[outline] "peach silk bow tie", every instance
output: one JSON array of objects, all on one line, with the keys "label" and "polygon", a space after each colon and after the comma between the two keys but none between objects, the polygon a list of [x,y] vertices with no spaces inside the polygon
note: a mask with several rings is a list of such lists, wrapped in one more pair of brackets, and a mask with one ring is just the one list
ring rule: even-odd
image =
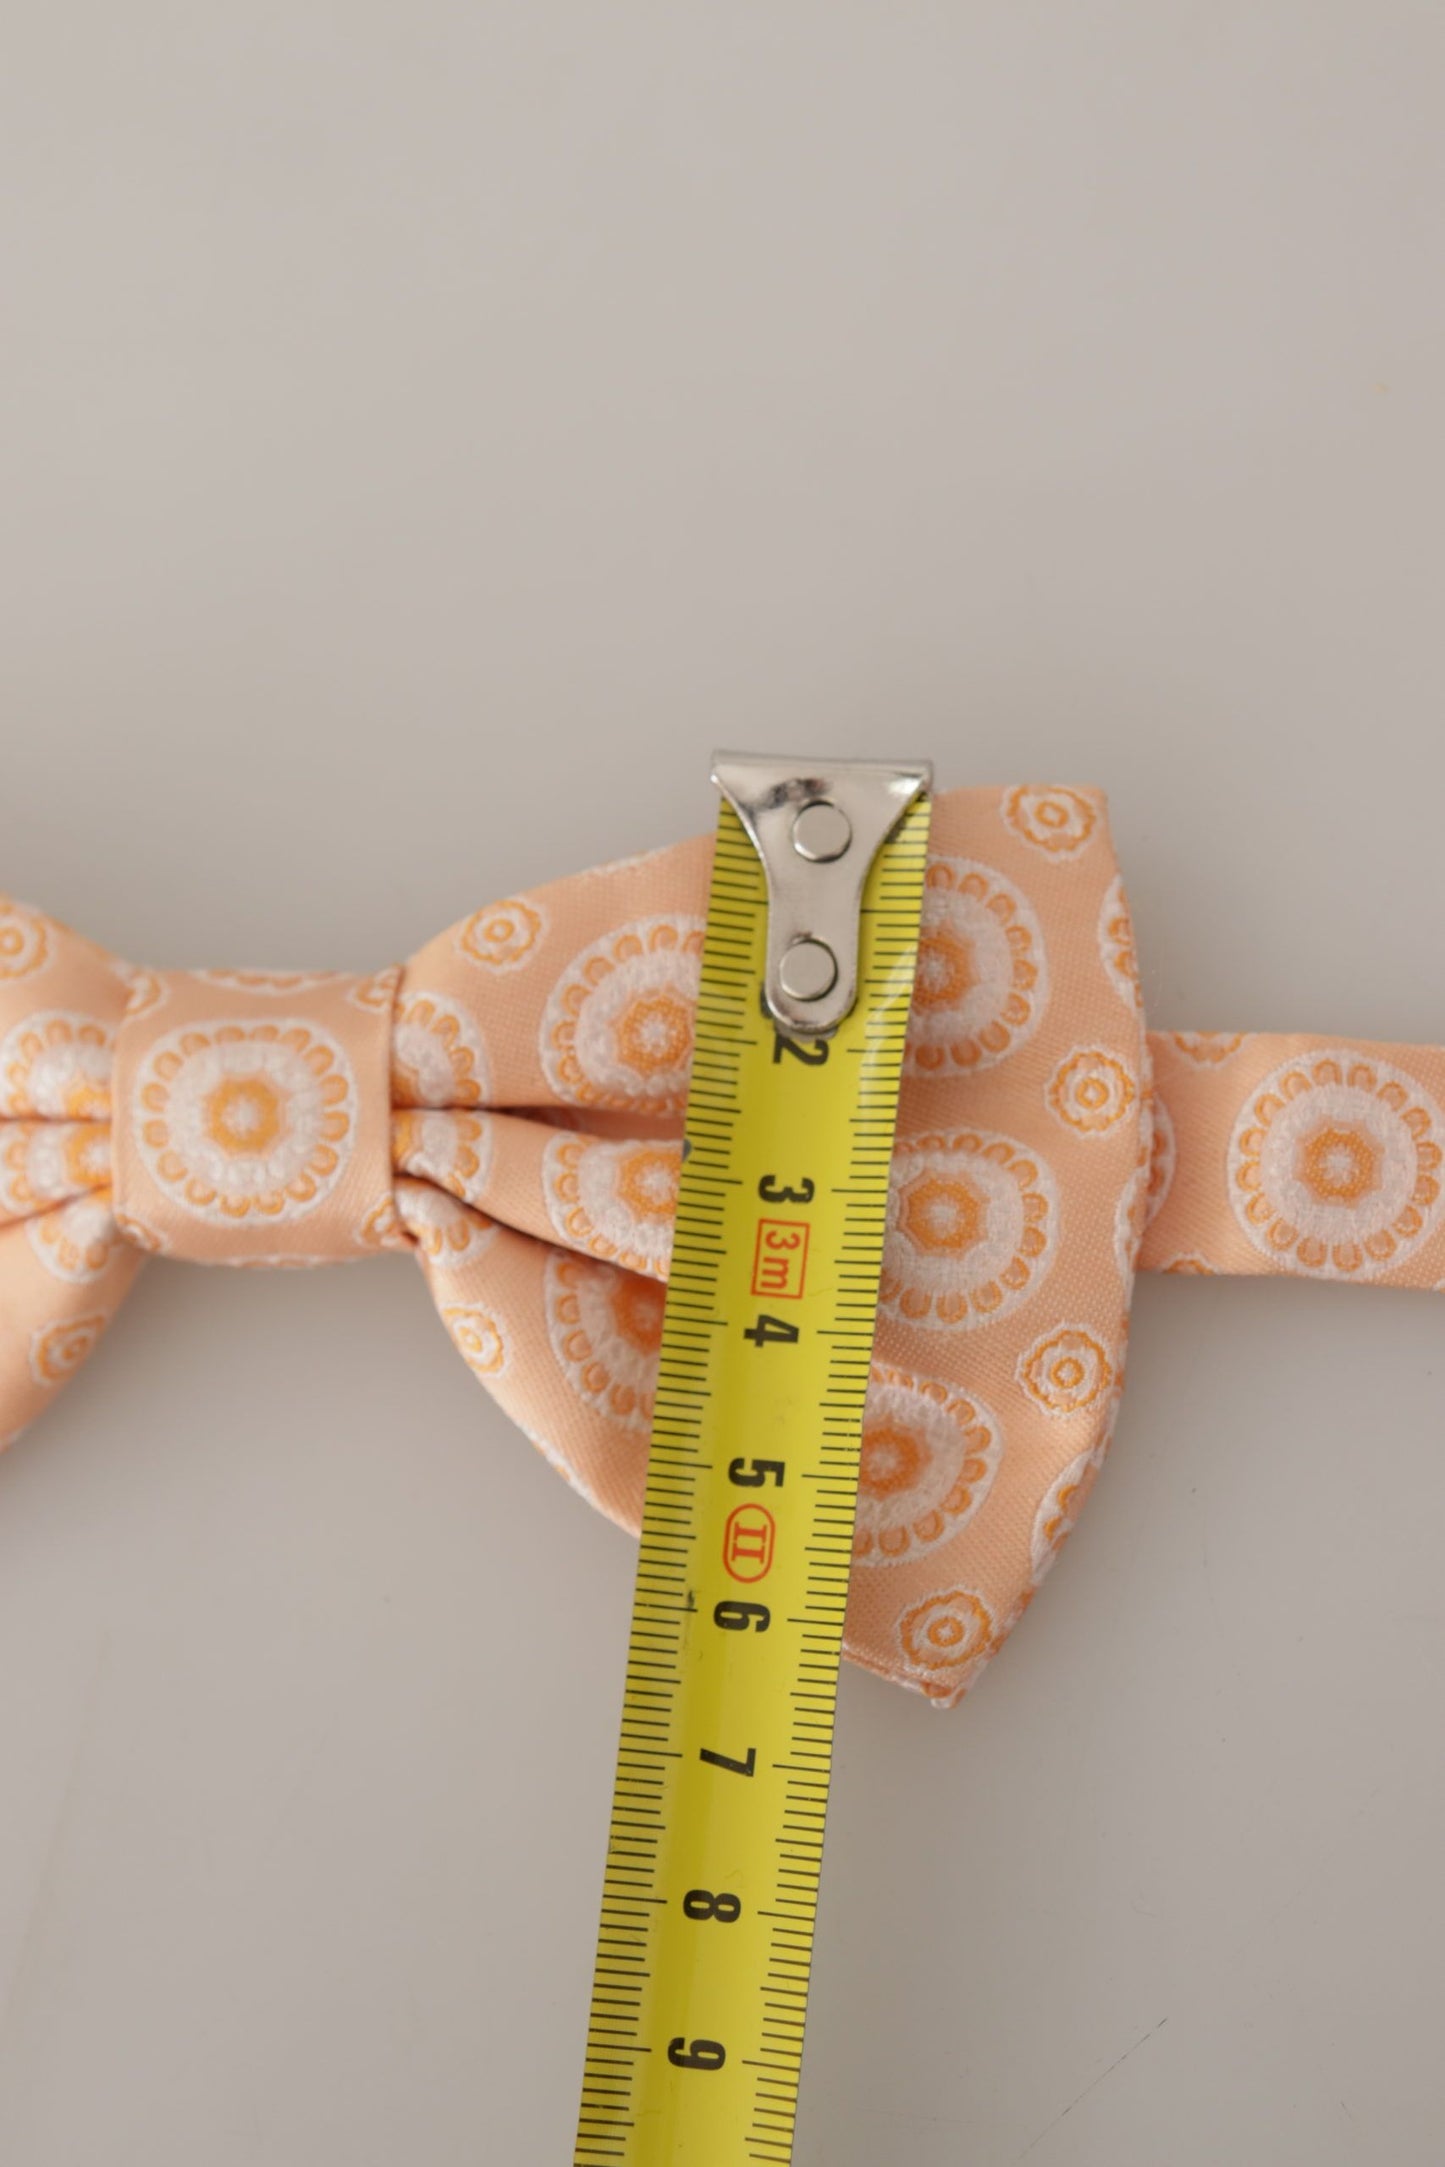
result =
[{"label": "peach silk bow tie", "polygon": [[[411,1249],[458,1351],[522,1429],[587,1500],[633,1531],[639,1523],[712,844],[706,836],[561,881],[476,911],[400,967],[361,977],[325,972],[136,970],[30,908],[0,904],[0,1443],[29,1423],[91,1352],[147,1254],[240,1266],[304,1266]],[[1129,1300],[1136,1264],[1181,1273],[1287,1272],[1328,1279],[1436,1286],[1445,1270],[1440,1173],[1445,1053],[1312,1037],[1146,1032],[1130,920],[1097,790],[1029,787],[952,790],[936,798],[862,1465],[846,1648],[853,1659],[947,1704],[959,1699],[1027,1606],[1079,1512],[1108,1447],[1123,1387]]]}]

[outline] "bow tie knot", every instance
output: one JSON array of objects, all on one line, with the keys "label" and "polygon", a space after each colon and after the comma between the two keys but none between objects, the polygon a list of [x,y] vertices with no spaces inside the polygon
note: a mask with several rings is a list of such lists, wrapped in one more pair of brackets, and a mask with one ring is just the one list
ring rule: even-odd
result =
[{"label": "bow tie knot", "polygon": [[399,969],[368,976],[230,971],[136,973],[115,1041],[112,1080],[113,1212],[119,1235],[143,1249],[200,1262],[300,1264],[351,1260],[389,1237],[392,1229],[391,1057],[393,1012]]}]

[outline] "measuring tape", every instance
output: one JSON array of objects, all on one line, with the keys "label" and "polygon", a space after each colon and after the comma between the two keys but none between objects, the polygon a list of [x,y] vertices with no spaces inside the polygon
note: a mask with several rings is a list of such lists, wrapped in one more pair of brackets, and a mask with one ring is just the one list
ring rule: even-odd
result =
[{"label": "measuring tape", "polygon": [[713,775],[723,793],[709,902],[673,1252],[666,1301],[575,2167],[727,2167],[791,2159],[869,1370],[901,1062],[914,978],[928,829],[927,770],[847,762],[825,767],[719,756]]}]

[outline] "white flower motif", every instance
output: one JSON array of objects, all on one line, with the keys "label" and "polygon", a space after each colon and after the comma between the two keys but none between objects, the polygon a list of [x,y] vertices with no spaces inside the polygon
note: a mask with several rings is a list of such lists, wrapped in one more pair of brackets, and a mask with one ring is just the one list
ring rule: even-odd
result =
[{"label": "white flower motif", "polygon": [[1049,1486],[1034,1516],[1031,1539],[1031,1574],[1033,1587],[1040,1585],[1049,1572],[1086,1501],[1105,1454],[1107,1438],[1074,1458]]},{"label": "white flower motif", "polygon": [[1042,930],[1035,910],[1021,891],[1001,874],[978,861],[935,856],[929,861],[920,925],[918,956],[905,1059],[907,1072],[920,1075],[975,1071],[990,1067],[1028,1042],[1048,1002],[1048,971]]},{"label": "white flower motif", "polygon": [[1100,1339],[1083,1325],[1062,1325],[1041,1336],[1018,1360],[1017,1377],[1032,1401],[1052,1417],[1066,1418],[1095,1407],[1113,1387],[1116,1369]]},{"label": "white flower motif", "polygon": [[98,1278],[106,1269],[120,1239],[108,1198],[85,1196],[26,1221],[25,1230],[32,1253],[51,1277],[78,1284]]},{"label": "white flower motif", "polygon": [[442,993],[411,991],[397,1011],[392,1041],[393,1100],[401,1107],[472,1108],[484,1102],[490,1087],[490,1069],[484,1042],[472,1015]]},{"label": "white flower motif", "polygon": [[211,1224],[291,1221],[310,1211],[336,1186],[351,1156],[356,1120],[356,1093],[349,1061],[341,1043],[304,1019],[281,1018],[274,1022],[235,1021],[182,1027],[155,1042],[135,1075],[131,1113],[136,1144],[153,1181],[182,1209]]},{"label": "white flower motif", "polygon": [[458,930],[456,939],[459,952],[472,962],[493,970],[509,970],[525,962],[547,930],[545,915],[533,900],[511,896],[472,915]]},{"label": "white flower motif", "polygon": [[1436,1231],[1441,1215],[1442,1112],[1424,1087],[1397,1067],[1348,1049],[1321,1048],[1280,1065],[1251,1091],[1235,1123],[1228,1156],[1229,1195],[1239,1224],[1250,1242],[1280,1268],[1326,1278],[1371,1279],[1408,1261]]},{"label": "white flower motif", "polygon": [[1126,1005],[1137,1011],[1143,1009],[1143,994],[1131,918],[1121,877],[1116,877],[1106,892],[1101,908],[1098,926],[1098,942],[1101,960],[1108,979]]},{"label": "white flower motif", "polygon": [[1057,1188],[1052,1173],[1039,1154],[1013,1139],[968,1129],[904,1139],[897,1146],[893,1158],[879,1308],[907,1323],[924,1328],[981,1326],[1003,1315],[1037,1291],[1053,1260],[1058,1218]]},{"label": "white flower motif", "polygon": [[41,912],[8,897],[0,897],[0,985],[44,969],[49,959],[51,923]]},{"label": "white flower motif", "polygon": [[549,1140],[543,1157],[543,1189],[549,1215],[561,1239],[570,1246],[654,1277],[665,1277],[671,1251],[680,1162],[679,1146],[671,1141],[614,1141],[559,1133]]},{"label": "white flower motif", "polygon": [[563,1102],[643,1111],[655,1114],[680,1112],[685,1104],[691,1060],[704,924],[700,917],[676,914],[634,920],[575,955],[554,987],[541,1022],[541,1059],[549,1084]]},{"label": "white flower motif", "polygon": [[102,1120],[109,1115],[113,1041],[109,1028],[82,1013],[44,1010],[17,1021],[0,1045],[0,1115],[84,1121]]},{"label": "white flower motif", "polygon": [[976,1514],[992,1486],[1003,1452],[1003,1435],[996,1416],[981,1401],[945,1384],[876,1363],[872,1371],[862,1430],[858,1504],[854,1541],[854,1559],[869,1565],[889,1565],[917,1559],[962,1530]]},{"label": "white flower motif", "polygon": [[1074,857],[1091,843],[1098,825],[1099,809],[1093,796],[1066,786],[1025,786],[1009,791],[1000,807],[1005,824],[1021,839],[1055,860]]},{"label": "white flower motif", "polygon": [[411,1235],[426,1261],[435,1268],[451,1271],[470,1265],[492,1244],[498,1231],[495,1223],[472,1210],[429,1182],[400,1177],[395,1184],[395,1204],[401,1223]]},{"label": "white flower motif", "polygon": [[1063,1125],[1078,1135],[1092,1137],[1105,1135],[1126,1118],[1139,1099],[1138,1079],[1118,1057],[1102,1047],[1078,1047],[1055,1069],[1046,1092],[1049,1107]]},{"label": "white flower motif", "polygon": [[473,1372],[489,1382],[508,1367],[508,1350],[496,1318],[475,1305],[452,1305],[443,1308],[441,1314],[454,1343]]},{"label": "white flower motif", "polygon": [[579,1398],[631,1431],[645,1436],[650,1428],[662,1329],[664,1295],[657,1283],[608,1263],[552,1250],[545,1266],[545,1310],[549,1343],[564,1377]]}]

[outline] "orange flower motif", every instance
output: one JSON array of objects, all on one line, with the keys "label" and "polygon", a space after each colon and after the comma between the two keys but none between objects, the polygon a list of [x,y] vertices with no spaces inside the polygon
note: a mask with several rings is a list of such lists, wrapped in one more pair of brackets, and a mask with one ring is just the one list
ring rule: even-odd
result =
[{"label": "orange flower motif", "polygon": [[137,1215],[121,1209],[113,1212],[117,1233],[130,1245],[146,1254],[164,1254],[168,1246],[165,1237]]},{"label": "orange flower motif", "polygon": [[418,991],[398,1006],[392,1042],[392,1082],[394,1102],[401,1107],[466,1108],[477,1106],[485,1099],[489,1086],[489,1067],[482,1038],[471,1015],[442,994]]},{"label": "orange flower motif", "polygon": [[49,955],[48,922],[42,913],[9,898],[0,898],[0,982],[13,980],[41,969],[45,964]]},{"label": "orange flower motif", "polygon": [[25,1231],[34,1256],[53,1277],[75,1283],[91,1281],[103,1274],[120,1239],[107,1199],[87,1195],[27,1221]]},{"label": "orange flower motif", "polygon": [[33,1331],[29,1344],[29,1369],[35,1383],[44,1386],[61,1384],[87,1359],[105,1328],[108,1319],[104,1313],[95,1313],[53,1323]]},{"label": "orange flower motif", "polygon": [[1064,1325],[1039,1338],[1020,1358],[1017,1368],[1018,1380],[1038,1406],[1051,1416],[1067,1417],[1096,1406],[1115,1383],[1114,1366],[1100,1341],[1084,1327]]},{"label": "orange flower motif", "polygon": [[1245,1034],[1228,1034],[1209,1032],[1175,1032],[1170,1034],[1171,1041],[1181,1054],[1202,1066],[1219,1066],[1231,1058],[1245,1042]]},{"label": "orange flower motif", "polygon": [[947,1680],[950,1688],[961,1682],[957,1675],[982,1662],[994,1651],[995,1625],[992,1614],[979,1596],[960,1587],[932,1594],[903,1615],[898,1626],[899,1644],[908,1663],[921,1672],[956,1674]]},{"label": "orange flower motif", "polygon": [[1074,856],[1091,842],[1098,824],[1098,809],[1094,802],[1080,791],[1062,786],[1020,786],[1007,793],[1002,808],[1004,821],[1024,841],[1055,858]]},{"label": "orange flower motif", "polygon": [[463,924],[457,936],[457,944],[462,954],[472,961],[492,969],[510,969],[525,961],[544,931],[544,916],[534,903],[514,897],[495,903],[476,913]]},{"label": "orange flower motif", "polygon": [[479,1307],[455,1305],[443,1308],[442,1316],[454,1343],[471,1369],[481,1377],[490,1378],[500,1374],[507,1366],[507,1350],[496,1320]]},{"label": "orange flower motif", "polygon": [[82,1015],[52,1010],[28,1016],[15,1025],[0,1045],[0,1115],[86,1121],[103,1120],[109,1116],[113,1036],[102,1024]]},{"label": "orange flower motif", "polygon": [[340,1042],[305,1021],[281,1018],[273,1022],[238,1021],[180,1028],[154,1043],[136,1076],[132,1112],[136,1144],[152,1178],[177,1204],[204,1221],[224,1225],[250,1220],[289,1221],[309,1212],[336,1185],[350,1157],[356,1116],[355,1090],[347,1055]]},{"label": "orange flower motif", "polygon": [[872,1370],[862,1433],[858,1504],[853,1551],[855,1559],[870,1564],[892,1564],[919,1557],[967,1526],[990,1490],[1002,1456],[1003,1438],[996,1418],[982,1403],[947,1385],[877,1363]]},{"label": "orange flower motif", "polygon": [[401,1171],[432,1182],[471,1205],[481,1207],[492,1164],[494,1131],[489,1116],[454,1110],[407,1109],[392,1114],[393,1164]]},{"label": "orange flower motif", "polygon": [[1100,955],[1106,974],[1124,1002],[1136,1010],[1143,1009],[1143,993],[1131,919],[1121,878],[1116,877],[1106,892],[1101,909],[1098,930]]},{"label": "orange flower motif", "polygon": [[161,1005],[167,997],[167,991],[159,975],[149,968],[134,966],[123,962],[116,965],[117,972],[127,988],[126,1014],[131,1020]]},{"label": "orange flower motif", "polygon": [[1049,994],[1043,935],[1035,911],[1019,889],[993,869],[973,860],[933,857],[929,862],[921,917],[917,968],[905,1061],[911,1074],[981,1070],[999,1061],[1033,1035]]},{"label": "orange flower motif", "polygon": [[1323,1049],[1279,1067],[1252,1092],[1236,1121],[1229,1152],[1229,1188],[1237,1220],[1250,1241],[1282,1268],[1322,1277],[1370,1279],[1405,1262],[1435,1232],[1441,1217],[1442,1114],[1432,1098],[1413,1078],[1381,1060],[1367,1060],[1347,1050]]},{"label": "orange flower motif", "polygon": [[630,1430],[645,1435],[650,1427],[663,1322],[664,1293],[655,1282],[622,1270],[612,1264],[554,1251],[546,1262],[545,1307],[549,1342],[564,1376],[578,1397]]},{"label": "orange flower motif", "polygon": [[1107,1439],[1071,1461],[1048,1489],[1035,1514],[1031,1540],[1031,1574],[1035,1590],[1046,1576],[1076,1522],[1096,1478],[1107,1448]]},{"label": "orange flower motif", "polygon": [[0,1222],[17,1219],[109,1184],[111,1176],[111,1139],[108,1125],[98,1122],[35,1121],[7,1122],[0,1130]]},{"label": "orange flower motif", "polygon": [[1035,1291],[1052,1262],[1057,1226],[1057,1193],[1052,1174],[1038,1153],[1011,1139],[977,1130],[906,1138],[894,1149],[879,1305],[905,1322],[924,1327],[978,1326],[1004,1314]]},{"label": "orange flower motif", "polygon": [[363,1011],[385,1013],[393,1009],[402,974],[402,966],[392,966],[377,971],[356,981],[347,988],[346,998],[350,1003]]},{"label": "orange flower motif", "polygon": [[1077,1048],[1053,1073],[1047,1088],[1047,1101],[1057,1118],[1076,1133],[1087,1136],[1103,1135],[1125,1119],[1139,1095],[1134,1076],[1119,1059],[1100,1047]]},{"label": "orange flower motif", "polygon": [[490,1244],[498,1231],[493,1221],[461,1203],[429,1182],[400,1177],[395,1182],[396,1215],[430,1265],[450,1272],[471,1264]]},{"label": "orange flower motif", "polygon": [[609,1141],[581,1135],[558,1134],[548,1143],[543,1162],[543,1187],[549,1214],[560,1237],[570,1246],[651,1276],[665,1277],[670,1257],[680,1169],[680,1147],[669,1141]]},{"label": "orange flower motif", "polygon": [[1216,1276],[1216,1268],[1195,1252],[1183,1252],[1164,1263],[1162,1267],[1163,1272],[1183,1275]]},{"label": "orange flower motif", "polygon": [[550,1085],[564,1103],[602,1106],[656,1114],[681,1113],[686,1101],[704,926],[702,918],[678,914],[635,920],[575,955],[552,991],[541,1024],[541,1059]]}]

